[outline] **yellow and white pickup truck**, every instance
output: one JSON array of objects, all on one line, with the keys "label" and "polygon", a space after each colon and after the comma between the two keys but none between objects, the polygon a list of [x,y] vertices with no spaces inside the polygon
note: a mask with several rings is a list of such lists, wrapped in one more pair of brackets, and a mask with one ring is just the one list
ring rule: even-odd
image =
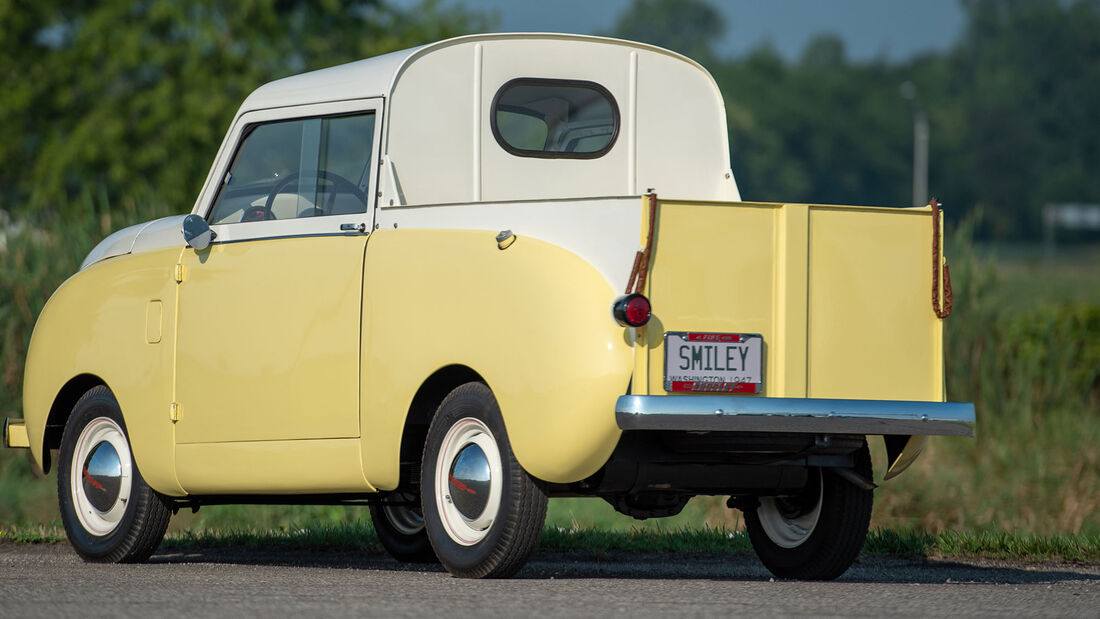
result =
[{"label": "yellow and white pickup truck", "polygon": [[683,56],[642,43],[550,33],[462,37],[275,81],[253,91],[235,116],[190,214],[153,221],[116,232],[100,243],[42,310],[27,355],[22,419],[6,420],[5,444],[27,448],[44,471],[57,465],[60,511],[73,548],[91,561],[143,561],[155,550],[175,510],[222,503],[367,503],[383,545],[401,561],[437,560],[458,577],[502,577],[518,571],[538,543],[549,497],[591,495],[638,519],[674,515],[694,495],[722,495],[744,513],[748,533],[763,563],[779,577],[828,580],[844,572],[859,552],[871,516],[873,480],[867,437],[883,436],[890,478],[911,464],[929,435],[973,436],[974,407],[944,401],[941,265],[938,210],[742,202],[730,167],[723,97],[705,68]]}]

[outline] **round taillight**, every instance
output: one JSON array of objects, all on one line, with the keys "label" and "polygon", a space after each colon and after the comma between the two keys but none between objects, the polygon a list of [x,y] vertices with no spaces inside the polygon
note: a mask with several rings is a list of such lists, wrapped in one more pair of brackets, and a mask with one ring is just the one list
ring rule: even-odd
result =
[{"label": "round taillight", "polygon": [[644,326],[648,321],[651,315],[651,307],[650,303],[646,297],[640,294],[635,293],[618,298],[613,305],[613,315],[618,322],[625,326],[637,327]]}]

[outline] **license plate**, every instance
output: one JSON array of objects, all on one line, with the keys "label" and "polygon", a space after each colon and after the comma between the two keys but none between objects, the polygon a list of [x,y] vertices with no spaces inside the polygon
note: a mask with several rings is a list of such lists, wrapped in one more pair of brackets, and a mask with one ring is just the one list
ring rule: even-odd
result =
[{"label": "license plate", "polygon": [[762,361],[763,355],[763,338],[758,334],[691,332],[665,332],[665,347],[664,387],[667,392],[760,393],[763,389]]}]

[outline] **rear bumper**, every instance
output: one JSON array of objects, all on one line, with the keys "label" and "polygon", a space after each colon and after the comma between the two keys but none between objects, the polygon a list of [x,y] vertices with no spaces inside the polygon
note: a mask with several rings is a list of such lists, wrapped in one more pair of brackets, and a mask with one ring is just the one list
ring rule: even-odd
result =
[{"label": "rear bumper", "polygon": [[3,438],[5,446],[11,448],[29,448],[30,444],[25,423],[23,419],[6,418],[4,422],[4,427]]},{"label": "rear bumper", "polygon": [[975,411],[972,403],[906,401],[747,397],[711,395],[671,395],[667,396],[620,396],[616,404],[616,420],[621,430],[743,431],[750,432],[858,434],[867,435],[911,435],[974,436]]}]

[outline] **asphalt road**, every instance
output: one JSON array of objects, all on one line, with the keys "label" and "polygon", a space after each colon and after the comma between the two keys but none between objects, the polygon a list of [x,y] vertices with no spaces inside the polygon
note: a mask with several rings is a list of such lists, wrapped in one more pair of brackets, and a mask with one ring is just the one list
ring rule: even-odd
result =
[{"label": "asphalt road", "polygon": [[748,615],[783,616],[987,616],[1100,617],[1100,566],[886,559],[863,559],[838,581],[825,583],[774,581],[752,556],[612,553],[597,558],[588,553],[539,552],[515,579],[500,581],[455,580],[436,566],[407,567],[380,555],[342,552],[294,552],[239,549],[201,549],[159,552],[145,565],[95,565],[82,563],[67,546],[0,543],[0,617],[199,616],[265,617],[366,616],[470,617],[645,616],[671,617]]}]

